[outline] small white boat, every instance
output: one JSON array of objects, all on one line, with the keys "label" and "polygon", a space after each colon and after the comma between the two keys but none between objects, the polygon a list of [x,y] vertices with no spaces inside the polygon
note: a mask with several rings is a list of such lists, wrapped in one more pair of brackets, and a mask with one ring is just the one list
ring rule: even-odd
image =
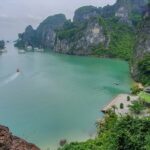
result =
[{"label": "small white boat", "polygon": [[37,52],[44,52],[44,49],[34,48],[34,51]]},{"label": "small white boat", "polygon": [[26,47],[27,51],[32,51],[33,50],[32,46],[28,46]]},{"label": "small white boat", "polygon": [[44,49],[38,49],[37,52],[44,52]]},{"label": "small white boat", "polygon": [[24,50],[19,50],[18,52],[19,54],[23,54],[27,52]]},{"label": "small white boat", "polygon": [[8,51],[6,49],[2,49],[1,48],[0,53],[6,53]]}]

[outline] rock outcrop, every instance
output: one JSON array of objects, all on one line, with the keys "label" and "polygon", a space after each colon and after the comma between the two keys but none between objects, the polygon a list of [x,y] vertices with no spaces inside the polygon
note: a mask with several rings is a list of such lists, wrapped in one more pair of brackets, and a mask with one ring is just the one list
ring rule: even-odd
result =
[{"label": "rock outcrop", "polygon": [[75,32],[75,34],[74,34],[68,38],[64,37],[57,36],[56,43],[54,50],[55,52],[59,52],[64,53],[78,55],[88,55],[92,53],[91,48],[100,44],[106,45],[106,44],[108,40],[104,32],[103,26],[99,24],[98,20],[94,18],[92,22],[86,22],[84,29]]},{"label": "rock outcrop", "polygon": [[48,48],[53,49],[54,47],[56,35],[56,30],[59,30],[63,25],[66,20],[66,19],[65,15],[61,14],[56,14],[58,15],[50,16],[43,21],[39,26],[36,31],[37,35],[38,42],[39,46],[46,48]]},{"label": "rock outcrop", "polygon": [[[132,37],[135,26],[140,19],[143,11],[148,0],[119,0],[112,6],[108,5],[102,8],[103,7],[85,6],[80,8],[76,10],[74,16],[73,21],[67,20],[63,14],[54,15],[49,17],[42,22],[35,31],[31,26],[27,27],[24,33],[19,35],[19,39],[16,44],[16,46],[21,47],[27,47],[29,46],[41,48],[48,48],[56,52],[71,54],[80,55],[86,55],[93,54],[93,51],[96,47],[96,54],[107,53],[113,57],[117,57],[119,52],[118,51],[124,48],[124,52],[121,55],[128,55],[132,49],[131,39],[134,39]],[[121,30],[122,37],[116,34]],[[121,49],[118,43],[118,39],[120,41]],[[129,59],[129,56],[125,57],[125,59]],[[98,21],[102,19],[104,21]],[[128,28],[132,28],[131,30]]]},{"label": "rock outcrop", "polygon": [[140,25],[137,36],[137,40],[134,52],[133,59],[132,73],[133,77],[138,81],[140,81],[144,83],[150,84],[150,51],[150,5],[144,10],[146,10],[144,16],[143,15],[143,20]]},{"label": "rock outcrop", "polygon": [[27,26],[24,33],[17,35],[19,36],[18,43],[17,47],[18,45],[18,47],[22,45],[24,47],[28,46],[31,45],[29,46],[37,45],[36,34],[36,32],[30,24],[29,26]]},{"label": "rock outcrop", "polygon": [[112,6],[108,5],[103,8],[101,12],[103,17],[106,17],[107,18],[111,16],[111,17],[115,16],[120,19],[121,22],[124,22],[129,24],[130,26],[137,18],[135,16],[141,15],[144,9],[144,7],[148,2],[148,0],[117,0],[117,2],[113,5]]},{"label": "rock outcrop", "polygon": [[99,14],[98,8],[93,6],[85,6],[78,8],[75,12],[73,20],[75,22],[81,22],[89,20],[90,18],[98,16]]},{"label": "rock outcrop", "polygon": [[24,140],[12,135],[12,134],[7,127],[1,126],[0,124],[0,150],[40,150],[39,148],[34,145],[29,143]]},{"label": "rock outcrop", "polygon": [[37,47],[41,48],[48,48],[53,49],[54,47],[56,35],[56,30],[59,30],[63,25],[66,20],[66,19],[65,15],[61,14],[57,14],[57,15],[47,17],[38,27],[35,31],[32,27],[33,26],[29,26],[26,28],[24,33],[18,35],[19,37],[16,44],[14,45],[17,47],[23,48],[27,48],[28,46],[32,46],[33,48]]}]

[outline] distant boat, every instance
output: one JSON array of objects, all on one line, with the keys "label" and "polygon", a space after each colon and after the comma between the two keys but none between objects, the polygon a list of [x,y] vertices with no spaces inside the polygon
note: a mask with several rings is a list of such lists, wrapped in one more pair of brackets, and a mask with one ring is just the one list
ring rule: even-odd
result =
[{"label": "distant boat", "polygon": [[16,72],[20,72],[19,68],[17,68]]},{"label": "distant boat", "polygon": [[6,49],[2,49],[1,48],[0,53],[6,53],[8,51]]},{"label": "distant boat", "polygon": [[44,49],[34,48],[34,51],[37,52],[44,52]]},{"label": "distant boat", "polygon": [[114,85],[119,86],[117,85],[121,85],[118,83],[114,83]]},{"label": "distant boat", "polygon": [[44,49],[38,49],[37,52],[44,52]]},{"label": "distant boat", "polygon": [[28,46],[26,47],[27,51],[32,51],[33,49],[33,47],[32,46]]},{"label": "distant boat", "polygon": [[19,54],[23,54],[26,53],[25,50],[19,50],[18,52]]}]

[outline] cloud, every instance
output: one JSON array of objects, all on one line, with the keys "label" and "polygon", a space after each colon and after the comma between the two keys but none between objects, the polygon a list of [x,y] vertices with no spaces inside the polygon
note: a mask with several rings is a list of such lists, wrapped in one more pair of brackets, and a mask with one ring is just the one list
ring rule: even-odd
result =
[{"label": "cloud", "polygon": [[89,5],[93,5],[97,7],[103,6],[108,4],[112,4],[117,0],[0,0],[0,36],[7,36],[6,40],[9,34],[10,38],[14,36],[11,34],[15,34],[15,39],[19,32],[23,32],[26,26],[30,24],[34,27],[37,27],[40,22],[48,16],[53,15],[59,13],[64,13],[67,17],[69,19],[73,18],[74,13],[75,9],[76,9],[82,6]]},{"label": "cloud", "polygon": [[10,17],[6,14],[0,14],[0,18],[8,18]]},{"label": "cloud", "polygon": [[42,17],[33,15],[32,14],[28,14],[27,17],[28,18],[32,20],[39,21],[43,18]]}]

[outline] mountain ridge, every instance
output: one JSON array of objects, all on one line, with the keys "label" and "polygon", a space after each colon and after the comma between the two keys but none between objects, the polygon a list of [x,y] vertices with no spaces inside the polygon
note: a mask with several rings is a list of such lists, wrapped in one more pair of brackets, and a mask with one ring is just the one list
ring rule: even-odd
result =
[{"label": "mountain ridge", "polygon": [[[65,15],[61,14],[54,15],[47,18],[40,24],[36,30],[34,30],[31,25],[27,27],[24,33],[19,34],[19,38],[15,46],[22,48],[32,47],[33,49],[37,47],[39,48],[50,49],[55,52],[67,54],[72,55],[94,55],[102,57],[119,58],[130,61],[132,60],[131,66],[131,72],[135,80],[139,81],[139,68],[137,67],[140,62],[137,61],[140,57],[142,62],[142,55],[145,54],[144,49],[147,44],[146,53],[150,53],[147,50],[149,47],[147,43],[141,41],[142,37],[146,35],[145,40],[149,43],[149,26],[145,26],[150,24],[146,20],[142,18],[149,18],[149,10],[147,6],[149,0],[118,0],[114,5],[108,5],[104,7],[85,6],[78,8],[75,12],[73,21],[66,19]],[[139,24],[144,27],[138,28]],[[139,57],[135,56],[140,53]],[[141,32],[137,31],[141,30]],[[143,50],[141,51],[137,49]],[[142,79],[143,84],[144,83]]]}]

